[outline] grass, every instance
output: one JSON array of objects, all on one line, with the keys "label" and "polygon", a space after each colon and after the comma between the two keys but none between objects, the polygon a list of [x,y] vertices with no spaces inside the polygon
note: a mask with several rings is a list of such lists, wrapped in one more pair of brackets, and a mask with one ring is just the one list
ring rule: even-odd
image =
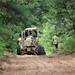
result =
[{"label": "grass", "polygon": [[68,39],[64,41],[65,42],[61,44],[60,47],[60,51],[63,50],[67,51],[65,52],[75,53],[75,38],[70,38],[72,37],[68,38]]}]

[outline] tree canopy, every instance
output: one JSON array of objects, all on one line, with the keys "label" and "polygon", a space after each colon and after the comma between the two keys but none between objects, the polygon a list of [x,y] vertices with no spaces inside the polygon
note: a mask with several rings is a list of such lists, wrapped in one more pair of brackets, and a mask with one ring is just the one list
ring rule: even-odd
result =
[{"label": "tree canopy", "polygon": [[[68,49],[68,47],[71,51],[71,48],[74,52],[75,50],[74,44],[75,42],[75,38],[74,40],[75,36],[75,0],[61,0],[63,1],[59,0],[0,0],[0,50],[1,52],[6,51],[13,51],[11,52],[15,51],[16,47],[16,40],[13,40],[18,38],[18,35],[21,31],[22,30],[28,27],[36,27],[42,32],[39,43],[43,45],[44,46],[46,51],[51,53],[53,52],[52,46],[50,44],[51,38],[54,33],[55,33],[59,36],[60,42],[60,47],[59,45],[60,50],[65,49],[63,48]],[[72,42],[71,44],[73,44],[69,46],[69,43]]]}]

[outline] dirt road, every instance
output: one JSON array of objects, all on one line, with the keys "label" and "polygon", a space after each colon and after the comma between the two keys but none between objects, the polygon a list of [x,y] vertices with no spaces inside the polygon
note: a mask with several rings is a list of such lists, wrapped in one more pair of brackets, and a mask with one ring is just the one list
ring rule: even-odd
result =
[{"label": "dirt road", "polygon": [[4,59],[5,60],[0,60],[0,75],[75,75],[75,57],[73,57],[69,55],[65,56],[59,55],[48,56],[44,56],[30,55],[24,55],[20,56],[16,55],[10,55],[10,56]]}]

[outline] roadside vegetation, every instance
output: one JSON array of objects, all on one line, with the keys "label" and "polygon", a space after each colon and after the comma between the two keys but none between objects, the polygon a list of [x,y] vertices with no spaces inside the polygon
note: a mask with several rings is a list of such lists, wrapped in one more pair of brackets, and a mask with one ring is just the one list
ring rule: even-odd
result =
[{"label": "roadside vegetation", "polygon": [[56,33],[58,35],[59,39],[59,50],[57,51],[61,52],[63,50],[71,53],[75,53],[75,0],[65,0],[67,1],[63,0],[62,1],[58,0],[21,0],[23,1],[19,0],[0,0],[0,55],[4,54],[3,53],[7,51],[11,52],[16,53],[17,40],[20,32],[24,29],[28,27],[37,27],[39,29],[40,33],[40,35],[39,44],[43,45],[47,54],[52,54],[54,53],[53,48],[51,44],[51,40],[54,33]]}]

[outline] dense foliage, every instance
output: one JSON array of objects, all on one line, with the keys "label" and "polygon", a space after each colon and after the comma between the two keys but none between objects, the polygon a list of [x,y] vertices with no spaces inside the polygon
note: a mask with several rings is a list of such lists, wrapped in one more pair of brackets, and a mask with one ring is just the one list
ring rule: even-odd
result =
[{"label": "dense foliage", "polygon": [[53,53],[53,48],[51,44],[51,40],[54,33],[56,33],[58,35],[59,39],[59,51],[63,50],[67,50],[71,52],[75,52],[75,45],[74,47],[75,41],[75,35],[74,37],[75,33],[75,0],[61,0],[63,1],[59,0],[0,0],[0,52],[2,55],[2,52],[8,51],[15,52],[17,43],[16,45],[18,34],[19,34],[21,30],[25,29],[27,27],[36,27],[43,33],[41,34],[40,35],[39,44],[43,45],[45,48],[45,50],[48,55],[49,52],[49,54]]}]

